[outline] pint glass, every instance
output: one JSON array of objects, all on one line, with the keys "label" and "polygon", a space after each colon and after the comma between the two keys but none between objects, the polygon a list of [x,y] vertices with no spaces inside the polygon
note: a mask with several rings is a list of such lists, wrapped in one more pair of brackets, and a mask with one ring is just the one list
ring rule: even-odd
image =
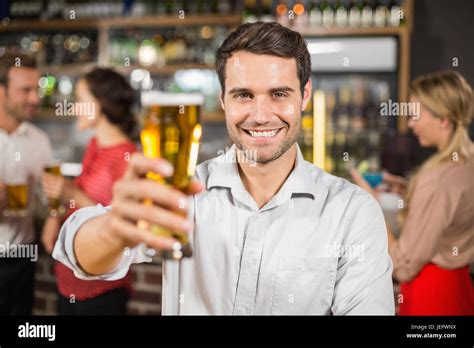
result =
[{"label": "pint glass", "polygon": [[[172,186],[184,192],[188,187],[194,174],[202,130],[200,123],[200,113],[204,98],[199,94],[179,94],[150,91],[142,94],[142,105],[146,110],[143,129],[140,134],[141,142],[145,156],[151,158],[164,158],[174,166],[174,174],[168,178],[164,178],[155,173],[149,172],[146,177],[162,184]],[[164,251],[160,254],[166,259],[179,259],[192,256],[192,249],[187,234],[171,230],[139,220],[138,227],[149,230],[156,235],[176,238],[182,245],[182,250]],[[144,204],[152,204],[151,200],[147,200]]]},{"label": "pint glass", "polygon": [[[48,212],[50,216],[57,216],[62,214],[65,212],[65,208],[61,203],[61,199],[59,198],[47,197],[48,201]],[[61,175],[60,166],[59,164],[55,163],[50,165],[49,165],[44,168],[44,172],[54,175],[59,176]]]},{"label": "pint glass", "polygon": [[27,175],[24,167],[22,167],[20,162],[12,161],[8,163],[5,163],[5,167],[2,171],[0,179],[6,186],[6,205],[3,214],[6,217],[20,217],[28,215],[29,199],[28,175]]}]

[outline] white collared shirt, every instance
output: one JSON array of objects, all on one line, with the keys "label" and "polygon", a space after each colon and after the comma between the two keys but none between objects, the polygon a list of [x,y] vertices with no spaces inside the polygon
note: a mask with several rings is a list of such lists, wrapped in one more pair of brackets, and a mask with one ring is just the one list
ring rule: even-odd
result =
[{"label": "white collared shirt", "polygon": [[[331,175],[304,160],[298,147],[296,166],[277,194],[260,209],[243,186],[235,160],[235,145],[228,153],[197,166],[196,177],[206,185],[207,191],[194,196],[191,212],[195,226],[191,239],[194,252],[193,257],[179,261],[163,261],[163,314],[317,314],[321,315],[372,314],[394,315],[394,298],[392,282],[392,264],[387,249],[387,234],[382,212],[376,201],[365,191],[343,179]],[[73,250],[73,239],[80,226],[90,218],[106,213],[110,208],[98,206],[81,209],[69,218],[63,226],[52,256],[70,267],[79,278],[113,280],[124,276],[132,263],[151,260],[142,244],[125,255],[114,271],[100,276],[88,276],[78,267]]]},{"label": "white collared shirt", "polygon": [[29,214],[24,217],[7,218],[9,220],[0,220],[0,244],[6,245],[7,241],[10,245],[17,244],[27,244],[35,241],[35,234],[33,224],[33,211],[35,204],[35,197],[41,190],[39,184],[44,167],[53,161],[53,154],[49,138],[46,133],[34,125],[28,122],[23,122],[10,134],[0,128],[0,181],[3,181],[7,174],[11,180],[12,175],[17,178],[27,177],[29,186]]}]

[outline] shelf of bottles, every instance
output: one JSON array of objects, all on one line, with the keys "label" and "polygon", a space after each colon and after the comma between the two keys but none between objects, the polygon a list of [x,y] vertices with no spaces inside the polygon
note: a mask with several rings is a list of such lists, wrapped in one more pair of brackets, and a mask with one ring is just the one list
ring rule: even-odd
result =
[{"label": "shelf of bottles", "polygon": [[215,61],[215,52],[227,35],[229,30],[228,26],[210,25],[181,27],[139,28],[110,29],[109,34],[108,55],[110,64],[120,71],[130,73],[132,86],[138,90],[158,89],[170,92],[194,92],[198,91],[205,94],[204,113],[208,121],[223,121],[224,117],[218,101],[219,85],[217,75],[214,69]]},{"label": "shelf of bottles", "polygon": [[[40,93],[43,103],[41,117],[48,118],[57,100],[72,100],[75,81],[97,63],[115,68],[130,77],[131,84],[138,91],[154,88],[175,92],[190,92],[202,88],[206,94],[205,113],[209,121],[223,121],[223,114],[218,104],[218,82],[214,70],[215,51],[228,34],[230,28],[235,27],[240,23],[240,1],[229,0],[219,1],[198,0],[162,1],[69,1],[61,0],[39,1],[10,1],[8,15],[0,13],[0,30],[8,30],[8,35],[0,35],[0,54],[7,48],[14,48],[34,55],[45,76],[40,85]],[[192,78],[195,83],[186,83],[187,78]]]},{"label": "shelf of bottles", "polygon": [[[7,49],[26,52],[35,56],[39,67],[40,67],[44,76],[39,82],[39,92],[42,102],[42,109],[41,116],[47,116],[57,101],[65,99],[72,99],[73,92],[74,76],[86,70],[96,62],[98,49],[97,44],[97,31],[92,30],[84,31],[77,31],[58,30],[54,31],[45,31],[38,33],[33,31],[15,32],[0,36],[0,55]],[[69,71],[61,68],[62,67],[68,67]]]},{"label": "shelf of bottles", "polygon": [[[380,146],[382,138],[396,128],[396,121],[392,118],[380,116],[380,105],[390,99],[394,88],[391,84],[389,79],[382,79],[377,76],[365,76],[351,75],[340,79],[334,78],[326,80],[326,84],[317,86],[315,95],[302,115],[302,130],[299,140],[299,144],[305,159],[316,164],[327,171],[339,176],[349,177],[349,168],[356,166],[366,159],[372,163],[379,161],[381,151]],[[320,94],[320,99],[316,100],[316,94]],[[321,142],[315,146],[314,141]],[[319,102],[319,110],[314,111],[318,106]]]},{"label": "shelf of bottles", "polygon": [[97,19],[102,21],[117,18],[140,18],[152,16],[161,16],[165,17],[183,14],[187,16],[225,16],[233,14],[241,14],[245,23],[259,20],[268,21],[276,20],[284,24],[305,27],[347,28],[370,27],[396,27],[403,26],[406,20],[404,6],[404,0],[163,0],[159,1],[147,0],[124,1],[120,0],[85,1],[69,0],[11,0],[8,13],[3,15],[3,25],[7,24],[10,19],[17,21],[34,19],[41,20],[89,20],[88,24],[93,24],[93,20]]},{"label": "shelf of bottles", "polygon": [[140,18],[146,16],[166,16],[177,14],[182,11],[188,15],[226,15],[237,12],[239,1],[231,0],[139,0],[132,1],[116,0],[85,1],[71,0],[11,0],[10,3],[8,17],[15,20],[30,19],[46,20],[59,19],[67,20],[74,19],[100,19],[100,20],[123,17],[134,18]]},{"label": "shelf of bottles", "polygon": [[404,11],[402,7],[402,1],[397,0],[393,1],[388,0],[374,1],[367,0],[363,1],[356,0],[354,1],[347,0],[333,1],[298,1],[294,2],[293,6],[289,6],[283,2],[276,7],[277,20],[287,25],[292,25],[296,28],[306,29],[323,28],[336,29],[345,28],[349,29],[360,28],[376,28],[399,27],[404,25],[405,21]]},{"label": "shelf of bottles", "polygon": [[115,65],[124,67],[140,65],[148,68],[153,71],[153,69],[157,70],[168,65],[178,66],[187,64],[192,67],[201,65],[205,68],[212,68],[215,62],[214,60],[215,52],[224,39],[228,32],[227,28],[223,26],[213,26],[205,25],[203,26],[189,27],[185,28],[181,27],[173,27],[153,29],[148,28],[146,29],[135,28],[131,29],[112,29],[109,33],[110,37],[108,47],[109,62]]},{"label": "shelf of bottles", "polygon": [[313,32],[317,34],[343,33],[347,32],[352,34],[384,32],[383,27],[387,31],[404,26],[407,19],[407,14],[404,6],[405,0],[244,0],[243,22],[264,21],[275,21],[300,31],[304,34]]}]

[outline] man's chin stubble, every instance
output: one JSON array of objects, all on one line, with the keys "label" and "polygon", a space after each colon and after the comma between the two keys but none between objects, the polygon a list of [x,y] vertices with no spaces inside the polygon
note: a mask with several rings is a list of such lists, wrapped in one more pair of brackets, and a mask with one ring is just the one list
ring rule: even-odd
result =
[{"label": "man's chin stubble", "polygon": [[267,155],[263,157],[258,155],[259,150],[257,149],[254,150],[243,146],[241,142],[234,142],[234,143],[248,162],[249,163],[267,164],[278,159],[282,156],[293,146],[295,142],[289,145],[286,149],[281,145],[271,154]]}]

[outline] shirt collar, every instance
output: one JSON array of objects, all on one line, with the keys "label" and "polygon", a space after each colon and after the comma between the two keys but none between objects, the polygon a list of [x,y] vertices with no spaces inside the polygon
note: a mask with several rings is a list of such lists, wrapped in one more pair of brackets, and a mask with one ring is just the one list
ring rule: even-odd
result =
[{"label": "shirt collar", "polygon": [[[296,163],[294,168],[278,193],[261,209],[268,209],[289,199],[294,195],[302,194],[309,196],[312,200],[326,195],[327,189],[321,185],[317,185],[318,177],[322,174],[322,170],[304,160],[299,146],[297,145]],[[242,201],[248,202],[251,198],[249,194],[244,187],[239,174],[236,159],[236,148],[234,144],[226,153],[218,157],[210,164],[208,181],[207,182],[207,189],[214,187],[226,187],[231,189],[232,195]]]},{"label": "shirt collar", "polygon": [[29,125],[30,124],[26,121],[22,122],[20,124],[12,133],[8,134],[4,129],[0,128],[0,133],[3,133],[7,135],[8,136],[12,136],[10,137],[17,136],[26,135],[28,131]]}]

